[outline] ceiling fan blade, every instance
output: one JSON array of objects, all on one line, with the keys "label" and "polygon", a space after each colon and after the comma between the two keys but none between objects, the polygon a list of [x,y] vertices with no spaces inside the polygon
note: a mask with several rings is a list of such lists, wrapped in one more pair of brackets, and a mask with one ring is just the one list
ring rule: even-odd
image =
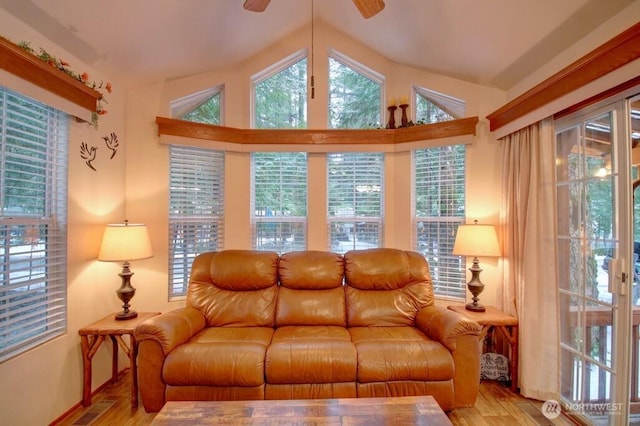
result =
[{"label": "ceiling fan blade", "polygon": [[384,0],[353,0],[354,5],[356,6],[364,18],[367,19],[375,15],[384,9],[385,5]]},{"label": "ceiling fan blade", "polygon": [[243,7],[247,10],[255,12],[263,12],[266,8],[270,2],[270,0],[245,0]]}]

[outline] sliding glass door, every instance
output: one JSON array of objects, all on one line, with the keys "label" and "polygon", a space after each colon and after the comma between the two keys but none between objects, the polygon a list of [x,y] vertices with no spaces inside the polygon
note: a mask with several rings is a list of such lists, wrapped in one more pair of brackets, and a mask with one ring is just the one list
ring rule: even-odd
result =
[{"label": "sliding glass door", "polygon": [[560,343],[561,376],[560,391],[564,410],[593,424],[627,424],[629,420],[631,348],[631,305],[639,300],[635,295],[635,271],[633,209],[633,176],[631,162],[630,101],[624,100],[556,122],[557,222],[559,263]]}]

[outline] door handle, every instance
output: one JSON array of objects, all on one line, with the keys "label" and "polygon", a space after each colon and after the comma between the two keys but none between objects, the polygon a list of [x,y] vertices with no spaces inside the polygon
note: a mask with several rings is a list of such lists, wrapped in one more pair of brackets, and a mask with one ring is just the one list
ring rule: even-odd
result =
[{"label": "door handle", "polygon": [[621,259],[613,259],[613,258],[609,260],[609,270],[608,291],[613,294],[625,295],[627,294],[626,287],[627,275],[624,271],[625,267],[624,261]]}]

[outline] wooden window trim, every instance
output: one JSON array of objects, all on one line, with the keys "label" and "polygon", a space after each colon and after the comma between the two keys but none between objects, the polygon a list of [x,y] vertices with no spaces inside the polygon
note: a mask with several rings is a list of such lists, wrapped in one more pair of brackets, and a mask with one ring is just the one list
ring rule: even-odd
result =
[{"label": "wooden window trim", "polygon": [[92,112],[97,112],[97,102],[102,96],[99,92],[89,87],[65,73],[46,63],[7,40],[0,37],[0,67],[8,72],[80,106]]},{"label": "wooden window trim", "polygon": [[457,120],[393,129],[331,129],[321,130],[299,129],[244,129],[191,122],[163,117],[156,117],[159,135],[167,135],[240,144],[281,144],[285,145],[352,144],[372,145],[383,144],[398,144],[415,141],[443,138],[467,135],[476,135],[476,126],[479,120],[477,116]]},{"label": "wooden window trim", "polygon": [[640,22],[600,46],[526,92],[487,116],[490,123],[490,131],[494,131],[533,111],[579,88],[584,86],[640,57]]}]

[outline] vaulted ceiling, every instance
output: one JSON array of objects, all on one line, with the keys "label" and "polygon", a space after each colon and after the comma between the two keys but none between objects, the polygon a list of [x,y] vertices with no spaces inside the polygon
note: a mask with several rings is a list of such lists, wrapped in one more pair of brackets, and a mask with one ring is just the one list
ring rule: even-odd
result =
[{"label": "vaulted ceiling", "polygon": [[[105,3],[92,0],[0,0],[1,7],[80,59],[108,75],[118,75],[130,85],[143,85],[226,67],[249,57],[311,22],[312,0],[272,0],[266,11],[257,14],[242,8],[243,0],[111,0]],[[506,90],[634,1],[628,0],[387,0],[385,9],[370,19],[364,19],[350,0],[315,0],[313,11],[315,17],[342,31],[348,36],[377,51],[392,61]]]}]

